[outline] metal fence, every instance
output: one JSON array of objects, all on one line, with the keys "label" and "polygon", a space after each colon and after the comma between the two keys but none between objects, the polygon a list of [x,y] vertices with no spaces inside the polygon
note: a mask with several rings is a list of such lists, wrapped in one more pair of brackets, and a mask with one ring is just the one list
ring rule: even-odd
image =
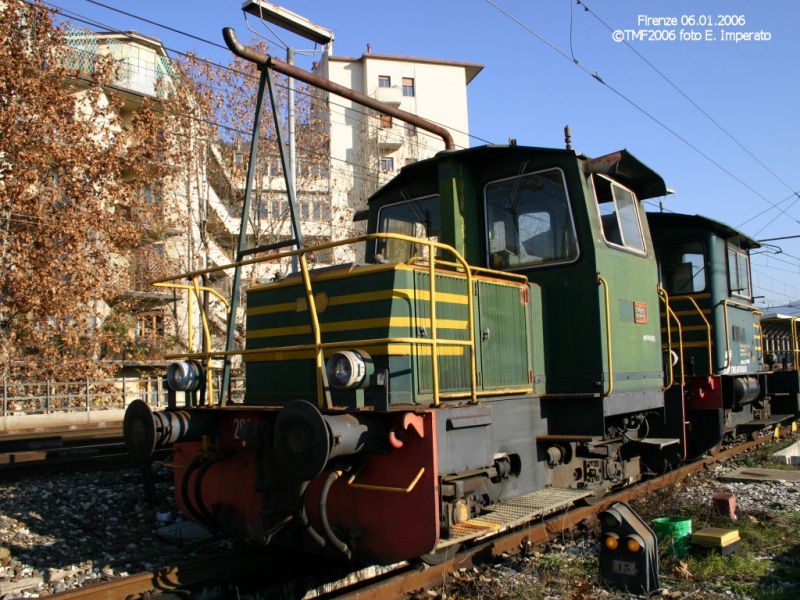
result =
[{"label": "metal fence", "polygon": [[[121,378],[92,381],[55,382],[51,381],[35,382],[9,382],[4,380],[2,384],[2,416],[86,412],[119,409],[123,409],[133,400],[140,399],[155,408],[166,407],[168,390],[162,378],[151,377],[149,378]],[[244,395],[245,385],[244,377],[233,377],[232,382],[232,397],[235,402],[242,402]],[[215,389],[220,389],[221,375],[216,374]],[[182,398],[178,398],[179,405]]]}]

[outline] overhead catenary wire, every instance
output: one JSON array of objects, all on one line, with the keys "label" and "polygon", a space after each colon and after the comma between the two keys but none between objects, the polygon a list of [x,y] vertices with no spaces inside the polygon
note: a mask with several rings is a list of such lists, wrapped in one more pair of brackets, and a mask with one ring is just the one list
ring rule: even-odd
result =
[{"label": "overhead catenary wire", "polygon": [[500,6],[493,0],[484,0],[490,5],[509,19],[514,22],[572,64],[597,81],[632,107],[665,130],[685,145],[690,148],[731,178],[773,207],[779,210],[794,220],[796,220],[777,204],[749,184],[696,145],[690,141],[660,119],[648,111],[605,80],[597,71],[592,71],[584,66],[548,39]]},{"label": "overhead catenary wire", "polygon": [[[749,149],[715,118],[711,115],[660,69],[626,40],[622,39],[622,44],[634,53],[660,77],[722,132],[726,136],[757,163],[790,191],[795,194],[799,191],[779,175]],[[584,11],[590,14],[610,32],[615,30],[587,4],[585,0],[575,0],[576,4],[584,7]]]}]

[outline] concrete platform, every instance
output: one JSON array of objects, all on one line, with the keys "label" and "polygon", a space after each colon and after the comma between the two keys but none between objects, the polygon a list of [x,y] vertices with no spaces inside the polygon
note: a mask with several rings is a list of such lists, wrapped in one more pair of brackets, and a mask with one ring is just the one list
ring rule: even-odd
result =
[{"label": "concrete platform", "polygon": [[773,462],[785,464],[800,464],[800,441],[799,441],[769,456],[769,460]]},{"label": "concrete platform", "polygon": [[718,477],[719,481],[740,482],[748,483],[759,482],[800,482],[800,470],[767,469],[744,467]]}]

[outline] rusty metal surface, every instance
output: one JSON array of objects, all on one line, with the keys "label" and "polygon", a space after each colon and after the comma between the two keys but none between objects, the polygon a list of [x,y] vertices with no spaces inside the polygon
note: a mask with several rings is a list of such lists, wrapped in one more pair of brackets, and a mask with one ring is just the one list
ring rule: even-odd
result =
[{"label": "rusty metal surface", "polygon": [[441,137],[445,144],[446,149],[451,150],[456,149],[451,133],[445,128],[419,116],[392,106],[294,66],[258,52],[243,45],[236,36],[235,31],[231,28],[224,28],[223,34],[226,44],[233,53],[242,58],[260,65],[267,65],[277,72],[309,84],[387,115],[394,117]]},{"label": "rusty metal surface", "polygon": [[247,573],[264,568],[268,549],[262,546],[248,547],[175,566],[164,567],[156,571],[141,573],[105,582],[89,585],[78,589],[52,595],[48,598],[63,600],[115,600],[153,593],[180,589],[206,582],[221,581],[229,581],[238,574]]},{"label": "rusty metal surface", "polygon": [[[444,585],[451,571],[485,562],[505,552],[515,552],[523,543],[542,544],[595,515],[617,501],[627,501],[643,497],[718,462],[752,449],[772,438],[765,436],[754,441],[745,443],[670,472],[662,476],[609,496],[593,506],[580,507],[542,521],[538,521],[470,548],[444,564],[423,569],[402,568],[398,574],[386,576],[381,580],[356,589],[325,590],[321,593],[349,599],[371,599],[402,598],[412,591]],[[155,592],[174,590],[219,581],[236,581],[238,575],[263,571],[270,548],[261,546],[251,546],[230,552],[180,565],[88,586],[72,591],[56,594],[50,597],[61,600],[107,600],[145,595]]]},{"label": "rusty metal surface", "polygon": [[430,568],[400,574],[368,586],[339,596],[351,600],[384,600],[390,598],[402,598],[415,590],[440,587],[446,583],[448,574],[453,571],[485,562],[505,552],[516,552],[522,543],[544,544],[561,533],[591,518],[615,502],[639,499],[704,469],[711,465],[750,450],[770,440],[768,435],[721,452],[715,456],[691,463],[661,476],[611,495],[594,505],[577,508],[540,522],[532,523],[508,534],[500,536],[461,553],[452,560]]}]

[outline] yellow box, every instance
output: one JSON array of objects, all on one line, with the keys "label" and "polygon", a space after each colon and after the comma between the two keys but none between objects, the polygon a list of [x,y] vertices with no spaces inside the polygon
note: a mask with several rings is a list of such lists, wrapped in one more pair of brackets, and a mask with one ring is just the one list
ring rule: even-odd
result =
[{"label": "yellow box", "polygon": [[738,530],[709,527],[710,528],[704,528],[693,533],[691,539],[692,544],[708,548],[723,548],[739,542],[741,538]]}]

